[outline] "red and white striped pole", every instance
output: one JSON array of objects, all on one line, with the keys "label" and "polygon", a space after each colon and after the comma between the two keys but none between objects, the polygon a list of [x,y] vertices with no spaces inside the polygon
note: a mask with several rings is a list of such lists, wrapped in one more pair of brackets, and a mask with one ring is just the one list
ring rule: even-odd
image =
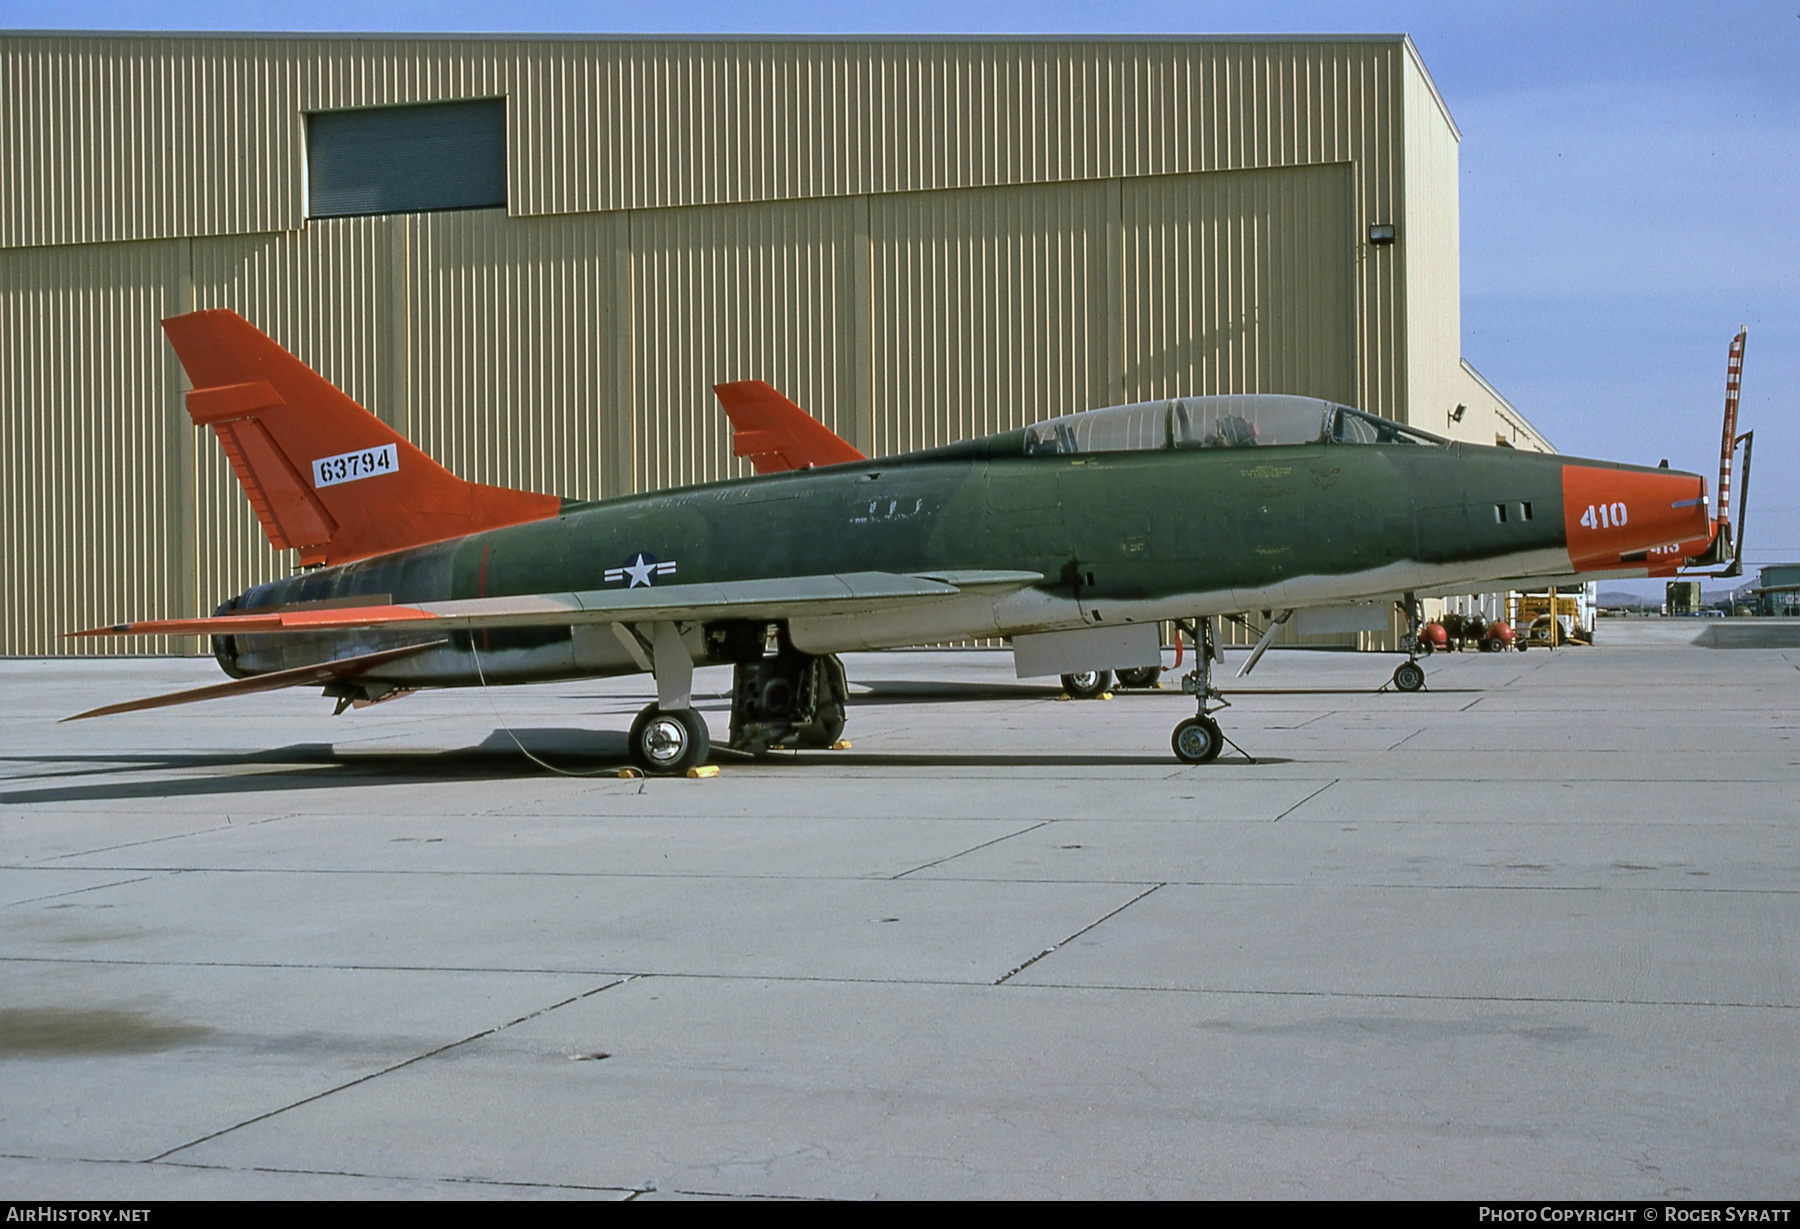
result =
[{"label": "red and white striped pole", "polygon": [[1736,444],[1736,424],[1738,416],[1740,385],[1748,326],[1744,326],[1731,343],[1728,358],[1728,370],[1718,489],[1717,517],[1720,535],[1730,542],[1730,513],[1731,477]]}]

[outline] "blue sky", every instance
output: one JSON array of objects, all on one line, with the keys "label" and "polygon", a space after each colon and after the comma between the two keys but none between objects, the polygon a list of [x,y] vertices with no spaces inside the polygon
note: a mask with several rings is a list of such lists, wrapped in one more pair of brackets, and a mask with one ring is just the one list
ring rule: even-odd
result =
[{"label": "blue sky", "polygon": [[519,0],[509,4],[357,2],[195,4],[190,0],[117,0],[101,3],[0,0],[0,27],[58,29],[755,33],[1104,33],[1409,32],[1462,129],[1463,353],[1565,452],[1673,465],[1715,474],[1726,346],[1739,324],[1750,325],[1741,425],[1758,431],[1747,557],[1754,563],[1800,559],[1800,85],[1800,1],[1728,3],[1266,3],[815,3],[577,3]]}]

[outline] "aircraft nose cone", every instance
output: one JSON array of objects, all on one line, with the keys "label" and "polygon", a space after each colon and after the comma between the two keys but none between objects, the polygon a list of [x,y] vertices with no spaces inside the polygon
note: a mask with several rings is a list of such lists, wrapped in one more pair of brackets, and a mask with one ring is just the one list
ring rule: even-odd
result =
[{"label": "aircraft nose cone", "polygon": [[1563,499],[1568,550],[1576,570],[1602,570],[1645,559],[1646,554],[1674,556],[1674,546],[1711,539],[1705,480],[1693,474],[1567,465],[1563,469]]}]

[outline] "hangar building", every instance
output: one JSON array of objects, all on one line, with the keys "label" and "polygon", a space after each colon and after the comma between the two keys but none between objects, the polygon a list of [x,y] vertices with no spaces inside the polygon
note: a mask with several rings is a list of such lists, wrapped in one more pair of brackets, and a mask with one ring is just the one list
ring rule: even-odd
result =
[{"label": "hangar building", "polygon": [[[0,653],[76,652],[59,633],[128,616],[190,616],[294,563],[268,546],[216,443],[182,412],[183,376],[156,322],[199,307],[234,308],[463,477],[591,499],[744,473],[710,389],[718,381],[766,378],[868,454],[911,450],[1108,404],[1193,393],[1284,392],[1327,397],[1481,443],[1545,448],[1528,423],[1460,357],[1457,127],[1407,37],[1072,39],[768,39],[164,36],[6,33],[0,54]],[[194,642],[137,640],[132,651],[194,651]]]}]

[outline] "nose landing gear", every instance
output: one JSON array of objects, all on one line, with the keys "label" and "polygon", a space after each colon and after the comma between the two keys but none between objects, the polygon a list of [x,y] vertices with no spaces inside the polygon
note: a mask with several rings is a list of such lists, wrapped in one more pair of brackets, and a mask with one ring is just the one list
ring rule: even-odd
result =
[{"label": "nose landing gear", "polygon": [[1391,683],[1398,691],[1410,693],[1423,690],[1425,685],[1425,671],[1416,658],[1420,646],[1419,631],[1422,621],[1422,610],[1414,594],[1409,591],[1398,605],[1406,616],[1407,630],[1402,644],[1407,654],[1407,661],[1396,668]]},{"label": "nose landing gear", "polygon": [[[1212,713],[1230,705],[1212,681],[1213,662],[1219,658],[1213,619],[1209,617],[1190,621],[1178,621],[1177,627],[1191,636],[1196,646],[1194,670],[1182,679],[1183,692],[1195,695],[1198,710],[1195,716],[1185,719],[1176,726],[1171,736],[1171,745],[1177,759],[1186,764],[1203,764],[1215,761],[1228,741]],[[1248,759],[1255,760],[1238,748]]]}]

